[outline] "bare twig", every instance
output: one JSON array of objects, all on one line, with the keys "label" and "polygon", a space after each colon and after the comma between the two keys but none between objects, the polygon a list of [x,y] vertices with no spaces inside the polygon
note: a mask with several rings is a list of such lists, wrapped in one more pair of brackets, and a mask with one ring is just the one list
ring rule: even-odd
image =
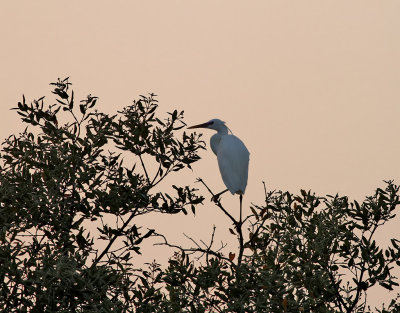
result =
[{"label": "bare twig", "polygon": [[268,199],[266,185],[265,181],[261,182],[263,183],[264,188],[265,200],[267,206],[268,204]]},{"label": "bare twig", "polygon": [[204,248],[199,245],[194,239],[190,237],[185,234],[186,237],[193,242],[196,247],[186,248],[181,247],[181,246],[169,243],[164,235],[156,233],[154,235],[162,238],[163,242],[153,244],[156,245],[165,245],[169,247],[178,249],[186,254],[190,254],[201,253],[201,255],[196,259],[200,259],[203,255],[207,256],[212,255],[216,257],[221,260],[225,260],[230,262],[231,263],[233,262],[228,258],[224,257],[220,251],[227,246],[222,244],[220,248],[216,251],[212,250],[212,247],[214,239],[215,229],[215,225],[214,227],[211,240],[209,245],[205,245],[205,247]]},{"label": "bare twig", "polygon": [[[224,214],[228,216],[236,227],[238,226],[239,222],[223,207],[219,199],[216,199],[218,200],[213,202],[224,212]],[[215,195],[211,190],[200,177],[199,179],[198,177],[197,182],[201,182],[207,189],[214,198]]]}]

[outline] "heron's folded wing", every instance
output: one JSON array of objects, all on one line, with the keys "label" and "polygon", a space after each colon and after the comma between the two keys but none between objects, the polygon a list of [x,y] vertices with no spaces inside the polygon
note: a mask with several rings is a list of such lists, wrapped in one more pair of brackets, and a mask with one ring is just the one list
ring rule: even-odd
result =
[{"label": "heron's folded wing", "polygon": [[233,135],[224,135],[222,138],[218,148],[217,156],[219,167],[223,181],[232,194],[239,193],[244,193],[247,185],[248,174],[249,152],[241,140]]}]

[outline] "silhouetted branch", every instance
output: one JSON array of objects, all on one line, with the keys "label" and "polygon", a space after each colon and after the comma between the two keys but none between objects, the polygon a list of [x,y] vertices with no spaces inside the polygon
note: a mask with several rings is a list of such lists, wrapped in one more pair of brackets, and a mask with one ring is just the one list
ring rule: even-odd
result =
[{"label": "silhouetted branch", "polygon": [[216,250],[212,250],[212,246],[214,242],[215,233],[216,227],[214,226],[210,242],[207,246],[203,241],[204,248],[197,242],[192,238],[184,234],[186,238],[193,242],[196,247],[187,248],[183,248],[182,246],[169,243],[164,235],[156,233],[154,235],[162,238],[164,242],[158,243],[153,244],[156,245],[165,245],[169,247],[178,249],[186,254],[190,254],[201,253],[197,260],[206,255],[207,261],[208,263],[208,255],[212,255],[216,257],[221,260],[225,260],[233,263],[229,258],[224,257],[220,251],[226,247],[226,244],[221,243],[221,247]]},{"label": "silhouetted branch", "polygon": [[[216,199],[216,201],[213,201],[224,213],[226,215],[229,217],[236,227],[238,226],[239,222],[224,208],[219,200],[220,199]],[[202,178],[197,178],[197,182],[201,182],[206,188],[213,197],[216,195],[211,191],[211,190],[205,183]]]},{"label": "silhouetted branch", "polygon": [[141,154],[138,155],[143,169],[148,183],[150,185],[151,183],[150,182],[149,175],[148,175],[146,167],[142,158]]},{"label": "silhouetted branch", "polygon": [[122,233],[131,220],[136,216],[136,211],[137,213],[138,209],[137,207],[131,214],[129,218],[127,219],[119,230],[113,237],[109,242],[105,249],[102,252],[95,260],[92,265],[92,267],[97,265],[100,260],[105,256],[115,241]]}]

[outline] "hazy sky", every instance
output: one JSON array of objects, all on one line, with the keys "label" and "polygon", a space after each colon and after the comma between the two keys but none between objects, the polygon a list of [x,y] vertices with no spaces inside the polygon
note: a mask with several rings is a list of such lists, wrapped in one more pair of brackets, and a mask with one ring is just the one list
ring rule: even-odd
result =
[{"label": "hazy sky", "polygon": [[[156,93],[161,104],[160,114],[176,109],[184,110],[187,124],[196,124],[214,118],[225,120],[234,133],[244,141],[251,153],[249,181],[244,204],[263,202],[263,179],[269,188],[297,192],[301,189],[311,189],[319,195],[340,193],[361,200],[383,184],[382,180],[394,179],[400,184],[400,144],[398,138],[400,131],[400,1],[319,1],[267,1],[52,1],[1,1],[0,6],[0,89],[0,138],[23,128],[15,111],[8,110],[24,95],[30,100],[45,95],[50,96],[50,82],[69,75],[77,96],[82,98],[90,93],[99,97],[99,109],[112,113],[131,103],[139,94]],[[184,232],[194,236],[206,236],[213,225],[230,225],[211,203],[206,202],[195,217],[156,220],[167,232],[171,224],[177,222],[172,235],[179,240]],[[218,171],[215,157],[210,150],[201,152],[203,159],[194,166],[194,171],[172,177],[170,182],[180,180],[184,183],[191,183],[200,175],[216,192],[225,189]],[[397,218],[379,237],[384,241],[391,236],[400,236]],[[237,210],[239,200],[228,194],[222,200],[233,210]],[[220,226],[220,239],[230,234]],[[213,131],[203,131],[207,142]]]}]

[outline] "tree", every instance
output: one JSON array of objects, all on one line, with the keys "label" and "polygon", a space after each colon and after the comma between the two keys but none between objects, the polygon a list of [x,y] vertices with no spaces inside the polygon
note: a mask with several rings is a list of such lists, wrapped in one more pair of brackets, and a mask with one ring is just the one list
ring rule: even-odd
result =
[{"label": "tree", "polygon": [[[170,214],[187,213],[188,206],[194,212],[196,205],[202,202],[203,198],[195,193],[194,189],[187,186],[175,186],[176,196],[154,191],[154,187],[172,172],[181,170],[199,159],[197,152],[205,146],[198,135],[184,133],[178,140],[175,132],[185,126],[182,112],[173,111],[164,121],[154,117],[158,105],[154,95],[144,96],[113,117],[94,110],[97,98],[90,95],[77,105],[68,78],[52,84],[57,103],[46,107],[43,97],[28,104],[24,97],[16,109],[23,122],[29,125],[20,135],[11,135],[3,144],[0,183],[0,242],[0,276],[1,286],[0,307],[2,311],[29,312],[98,312],[102,311],[123,312],[133,311],[130,292],[136,284],[136,277],[133,268],[134,255],[140,252],[140,243],[154,234],[154,229],[145,230],[134,222],[137,216],[157,211]],[[122,155],[126,151],[135,156],[139,166],[125,167]],[[158,164],[158,171],[151,177],[144,162],[144,157]],[[88,229],[89,224],[97,225],[98,234]],[[66,120],[69,116],[72,120],[61,125],[60,120]],[[107,242],[106,246],[100,248],[99,241]]]},{"label": "tree", "polygon": [[[43,97],[28,104],[24,96],[16,109],[28,127],[21,134],[10,136],[3,144],[1,153],[0,198],[0,283],[0,309],[5,312],[369,312],[366,303],[368,293],[374,285],[391,290],[399,285],[393,271],[400,263],[400,241],[392,238],[389,247],[381,248],[374,239],[377,230],[394,217],[399,201],[399,187],[390,181],[361,203],[337,195],[322,197],[302,190],[300,195],[279,191],[265,191],[265,204],[251,206],[252,214],[239,223],[218,200],[215,204],[234,224],[229,230],[238,240],[238,251],[214,246],[214,231],[209,244],[193,238],[194,247],[185,247],[172,243],[155,229],[145,229],[137,223],[137,216],[159,212],[166,214],[194,214],[197,206],[205,201],[194,187],[173,185],[174,195],[157,191],[153,188],[172,172],[184,170],[199,159],[198,152],[206,146],[198,134],[184,132],[183,112],[174,111],[162,120],[156,116],[158,104],[155,95],[142,96],[113,117],[95,110],[97,98],[90,95],[77,105],[68,78],[52,84],[57,104],[45,105]],[[160,243],[174,248],[175,252],[166,267],[154,262],[143,268],[135,271],[135,256],[146,239],[156,236],[160,239]],[[400,305],[394,295],[392,302],[377,311],[384,313],[399,311]],[[159,168],[152,174],[147,166],[151,161]],[[130,166],[124,156],[137,162]],[[204,181],[198,180],[213,194]]]}]

